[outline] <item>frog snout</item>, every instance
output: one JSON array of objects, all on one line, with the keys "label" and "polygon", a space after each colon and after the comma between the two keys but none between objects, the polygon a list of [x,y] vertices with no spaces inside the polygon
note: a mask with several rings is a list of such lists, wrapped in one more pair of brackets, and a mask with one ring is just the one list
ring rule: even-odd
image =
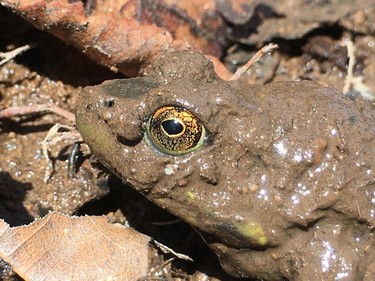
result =
[{"label": "frog snout", "polygon": [[119,98],[113,97],[107,97],[103,98],[101,96],[93,105],[92,103],[90,107],[97,111],[96,114],[98,119],[102,120],[110,129],[120,142],[128,146],[133,146],[141,140],[143,135],[142,120],[136,115],[136,111],[132,108],[128,108],[124,107],[123,101]]}]

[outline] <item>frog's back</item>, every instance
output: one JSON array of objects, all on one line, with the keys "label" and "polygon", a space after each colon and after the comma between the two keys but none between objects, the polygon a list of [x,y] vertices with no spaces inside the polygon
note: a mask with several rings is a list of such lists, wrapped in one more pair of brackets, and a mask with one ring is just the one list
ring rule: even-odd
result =
[{"label": "frog's back", "polygon": [[[330,207],[335,211],[367,223],[372,228],[375,222],[375,108],[371,103],[361,100],[353,101],[339,95],[333,88],[320,86],[315,83],[306,82],[277,83],[266,86],[256,93],[258,104],[262,111],[267,112],[268,128],[272,128],[272,148],[274,152],[268,154],[270,165],[275,171],[274,180],[279,183],[278,188],[283,188],[286,194],[292,195],[289,208],[294,209],[297,205],[302,204],[304,210],[318,211]],[[297,210],[296,217],[301,218],[301,213]],[[279,127],[279,132],[273,129]],[[285,176],[285,182],[281,180]],[[306,196],[307,200],[302,199]]]}]

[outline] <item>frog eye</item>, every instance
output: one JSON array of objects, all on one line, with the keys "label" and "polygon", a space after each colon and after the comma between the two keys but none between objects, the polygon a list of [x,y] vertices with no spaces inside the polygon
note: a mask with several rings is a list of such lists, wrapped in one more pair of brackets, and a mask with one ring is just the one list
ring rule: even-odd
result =
[{"label": "frog eye", "polygon": [[148,143],[151,144],[162,152],[167,154],[176,155],[181,155],[199,149],[203,145],[206,133],[205,128],[198,118],[189,111],[188,110],[178,106],[163,106],[155,111],[150,117],[146,125],[145,138]]}]

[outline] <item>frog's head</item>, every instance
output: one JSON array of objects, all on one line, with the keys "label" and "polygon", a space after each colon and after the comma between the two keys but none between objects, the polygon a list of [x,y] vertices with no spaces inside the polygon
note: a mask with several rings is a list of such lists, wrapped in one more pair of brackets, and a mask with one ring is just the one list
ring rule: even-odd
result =
[{"label": "frog's head", "polygon": [[[150,75],[140,78],[107,81],[100,85],[83,89],[77,102],[77,126],[84,139],[101,162],[117,175],[158,205],[180,217],[202,231],[206,240],[219,255],[230,273],[243,276],[242,270],[271,280],[292,274],[310,263],[315,269],[321,260],[326,265],[327,240],[342,249],[351,243],[357,251],[362,240],[355,234],[348,235],[339,225],[344,217],[345,227],[354,228],[357,223],[349,223],[348,218],[360,213],[361,221],[367,216],[369,224],[373,218],[373,175],[369,167],[373,167],[373,147],[374,134],[350,101],[343,98],[331,89],[310,82],[276,83],[260,87],[241,81],[226,82],[217,77],[210,62],[201,54],[189,51],[170,54],[162,59]],[[363,201],[354,201],[351,192],[363,194]],[[345,271],[348,263],[343,262],[332,273]],[[370,251],[363,255],[353,251],[349,256],[366,256]],[[293,253],[304,253],[303,257],[294,258]],[[315,262],[309,261],[313,250]],[[346,195],[340,199],[340,192]]]},{"label": "frog's head", "polygon": [[[168,210],[203,231],[235,247],[249,246],[262,247],[278,243],[278,239],[283,239],[281,232],[282,219],[278,215],[278,202],[268,200],[270,196],[276,197],[268,184],[269,176],[265,171],[266,161],[262,156],[272,142],[267,135],[267,130],[272,127],[252,96],[259,91],[259,87],[236,81],[229,83],[218,78],[211,63],[201,54],[190,51],[171,53],[161,60],[158,66],[147,77],[107,81],[100,85],[86,88],[81,93],[77,103],[77,126],[83,137],[94,153],[104,165],[148,198],[163,208]],[[262,225],[267,222],[267,229]]]}]

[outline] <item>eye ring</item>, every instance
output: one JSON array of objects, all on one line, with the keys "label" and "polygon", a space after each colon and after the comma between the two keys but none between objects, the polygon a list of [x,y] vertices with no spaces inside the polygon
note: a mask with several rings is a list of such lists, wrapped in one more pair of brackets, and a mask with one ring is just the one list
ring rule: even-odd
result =
[{"label": "eye ring", "polygon": [[146,124],[145,139],[147,143],[161,152],[170,155],[182,155],[197,150],[203,146],[206,135],[206,131],[204,126],[200,120],[192,113],[188,110],[182,107],[173,105],[169,105],[158,108],[149,118]]}]

